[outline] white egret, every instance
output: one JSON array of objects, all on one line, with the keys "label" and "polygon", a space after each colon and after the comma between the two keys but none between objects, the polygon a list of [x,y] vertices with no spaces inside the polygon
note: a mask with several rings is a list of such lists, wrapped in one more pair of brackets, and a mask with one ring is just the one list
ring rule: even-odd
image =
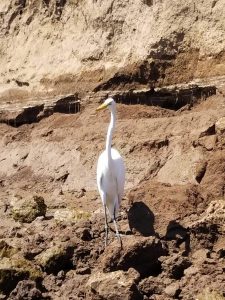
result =
[{"label": "white egret", "polygon": [[119,153],[115,148],[111,148],[112,140],[112,135],[115,127],[116,117],[116,102],[111,98],[107,98],[104,103],[97,108],[97,111],[104,109],[108,107],[111,113],[111,118],[110,123],[108,129],[106,140],[106,147],[99,157],[97,165],[97,184],[101,199],[103,204],[105,217],[105,246],[108,242],[108,230],[109,228],[107,218],[107,209],[110,216],[113,221],[115,228],[116,234],[122,246],[121,238],[117,226],[116,219],[124,191],[125,175],[125,168],[123,160]]}]

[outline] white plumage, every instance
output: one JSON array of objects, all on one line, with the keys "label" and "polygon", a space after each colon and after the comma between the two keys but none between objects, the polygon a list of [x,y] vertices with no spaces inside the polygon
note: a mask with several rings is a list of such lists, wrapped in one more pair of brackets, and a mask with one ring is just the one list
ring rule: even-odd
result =
[{"label": "white plumage", "polygon": [[116,223],[116,219],[124,191],[125,175],[125,168],[124,163],[122,158],[117,150],[111,147],[112,139],[112,135],[115,127],[116,117],[116,103],[112,98],[108,98],[97,110],[100,110],[108,107],[111,112],[111,120],[108,129],[106,141],[106,148],[99,157],[97,165],[97,184],[101,199],[104,207],[105,219],[105,228],[106,234],[105,241],[106,245],[108,241],[108,230],[107,213],[107,209],[110,216],[114,223],[117,237],[121,240]]}]

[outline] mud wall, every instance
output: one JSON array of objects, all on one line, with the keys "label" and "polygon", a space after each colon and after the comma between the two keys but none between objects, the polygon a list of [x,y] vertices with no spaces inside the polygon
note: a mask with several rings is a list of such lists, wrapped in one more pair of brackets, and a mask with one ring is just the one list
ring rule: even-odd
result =
[{"label": "mud wall", "polygon": [[77,89],[90,90],[113,79],[113,86],[130,85],[134,86],[147,85],[159,86],[181,82],[187,82],[195,78],[225,75],[225,45],[224,36],[225,32],[224,7],[222,0],[180,1],[175,0],[168,2],[164,0],[156,1],[130,1],[114,0],[106,1],[44,0],[10,1],[2,0],[0,6],[0,30],[1,34],[0,55],[1,72],[0,77],[0,83],[9,84],[13,79],[30,83],[30,88],[37,87],[46,90],[66,89],[69,91]]}]

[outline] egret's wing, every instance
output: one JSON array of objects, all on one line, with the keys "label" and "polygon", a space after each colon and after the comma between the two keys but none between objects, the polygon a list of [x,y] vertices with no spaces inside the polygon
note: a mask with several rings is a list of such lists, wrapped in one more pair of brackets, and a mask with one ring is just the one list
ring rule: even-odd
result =
[{"label": "egret's wing", "polygon": [[120,158],[119,163],[117,165],[117,176],[116,180],[117,184],[117,189],[119,205],[120,205],[124,192],[125,178],[125,168],[124,163],[122,159],[123,158]]},{"label": "egret's wing", "polygon": [[103,174],[103,152],[99,157],[97,165],[97,184],[99,192],[101,190],[102,190]]}]

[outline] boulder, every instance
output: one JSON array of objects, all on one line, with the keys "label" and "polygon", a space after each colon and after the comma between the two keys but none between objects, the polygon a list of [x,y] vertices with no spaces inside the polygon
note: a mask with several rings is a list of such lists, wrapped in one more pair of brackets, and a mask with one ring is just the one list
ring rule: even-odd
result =
[{"label": "boulder", "polygon": [[16,300],[25,299],[34,300],[38,300],[47,299],[43,297],[41,292],[37,287],[35,282],[30,280],[23,280],[18,283],[16,287],[10,294],[8,298],[10,300]]},{"label": "boulder", "polygon": [[44,201],[44,198],[40,196],[36,195],[28,196],[23,197],[25,196],[15,195],[17,196],[14,196],[11,202],[12,209],[11,210],[12,215],[14,219],[15,220],[21,222],[29,223],[33,221],[36,217],[41,216],[45,216],[47,207]]},{"label": "boulder", "polygon": [[209,151],[213,150],[216,144],[217,139],[216,136],[217,135],[211,135],[209,136],[205,136],[201,138],[198,139],[197,143],[194,143],[194,146],[201,146],[207,150]]},{"label": "boulder", "polygon": [[165,294],[173,298],[176,298],[177,300],[177,296],[178,297],[181,290],[180,289],[179,283],[178,282],[174,282],[176,283],[173,283],[166,287],[164,293],[165,291]]},{"label": "boulder", "polygon": [[61,243],[57,245],[55,245],[45,250],[35,257],[36,262],[48,273],[51,273],[56,274],[60,271],[65,269],[72,268],[72,258],[74,250],[74,246],[71,245],[67,243]]},{"label": "boulder", "polygon": [[35,280],[42,277],[42,273],[39,268],[34,265],[33,265],[27,260],[17,255],[13,256],[9,258],[5,257],[4,258],[0,260],[0,292],[7,294],[14,289],[19,281],[21,280],[30,278]]},{"label": "boulder", "polygon": [[87,283],[87,286],[91,293],[97,295],[100,299],[115,300],[121,299],[125,300],[132,299],[143,299],[137,288],[136,283],[139,277],[139,273],[133,269],[129,269],[127,272],[121,271],[122,270],[108,273],[98,272],[94,273],[89,279]]},{"label": "boulder", "polygon": [[142,294],[150,296],[154,294],[162,294],[162,293],[164,289],[164,280],[162,280],[162,278],[155,277],[153,276],[149,276],[149,277],[142,280],[139,284],[139,289],[142,293]]},{"label": "boulder", "polygon": [[164,272],[169,275],[169,277],[173,279],[180,280],[184,275],[184,271],[191,266],[192,263],[191,262],[188,258],[179,254],[176,253],[171,256],[167,257],[161,257],[160,260],[162,263],[162,267]]},{"label": "boulder", "polygon": [[219,119],[215,124],[216,133],[220,135],[221,134],[225,133],[225,117],[223,117]]},{"label": "boulder", "polygon": [[2,259],[4,257],[10,257],[17,252],[17,249],[16,249],[9,245],[4,240],[0,240],[0,258]]},{"label": "boulder", "polygon": [[108,246],[104,253],[104,258],[101,257],[103,270],[106,271],[111,271],[122,270],[126,271],[130,268],[134,268],[141,274],[146,274],[151,275],[157,273],[157,270],[160,269],[160,264],[158,258],[163,255],[167,255],[167,250],[159,240],[154,237],[139,237],[131,238],[127,237],[123,239],[123,247],[122,250],[117,240]]}]

